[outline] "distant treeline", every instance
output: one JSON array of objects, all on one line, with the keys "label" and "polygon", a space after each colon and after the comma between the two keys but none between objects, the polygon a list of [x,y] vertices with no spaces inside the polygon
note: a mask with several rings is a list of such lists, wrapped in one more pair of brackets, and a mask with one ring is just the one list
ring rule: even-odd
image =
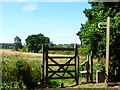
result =
[{"label": "distant treeline", "polygon": [[14,47],[14,43],[0,43],[0,49],[13,49]]},{"label": "distant treeline", "polygon": [[[55,44],[51,43],[50,46],[50,47],[59,48],[73,48],[75,44]],[[15,45],[14,43],[0,43],[0,49],[14,49]],[[88,54],[87,49],[86,47],[85,49],[83,45],[78,45],[78,53],[80,54],[87,55]],[[52,51],[48,53],[57,54],[70,54],[74,52],[68,51],[63,51],[65,52],[56,51],[58,52],[54,51]],[[40,49],[38,53],[42,53],[42,49]],[[24,50],[20,49],[18,49],[22,51]],[[24,46],[23,45],[23,47],[24,47]]]},{"label": "distant treeline", "polygon": [[[0,43],[0,49],[13,49],[14,47],[14,43]],[[75,44],[54,44],[52,42],[50,46],[55,47],[62,47],[69,48],[73,48]],[[82,47],[82,45],[80,46],[79,44],[79,47]]]}]

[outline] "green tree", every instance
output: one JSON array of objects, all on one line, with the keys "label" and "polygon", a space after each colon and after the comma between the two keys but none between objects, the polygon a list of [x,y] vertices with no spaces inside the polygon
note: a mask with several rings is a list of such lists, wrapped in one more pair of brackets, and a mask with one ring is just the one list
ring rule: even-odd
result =
[{"label": "green tree", "polygon": [[106,18],[109,16],[111,17],[111,21],[110,30],[111,30],[110,37],[110,69],[110,77],[115,77],[115,78],[111,78],[111,81],[115,81],[119,80],[117,78],[120,78],[120,56],[119,58],[120,52],[120,2],[89,2],[89,4],[91,4],[92,9],[86,9],[83,11],[85,15],[88,19],[85,24],[81,24],[81,26],[82,26],[80,30],[77,34],[79,37],[83,45],[84,45],[88,48],[89,52],[92,51],[93,51],[93,55],[100,58],[101,57],[105,57],[106,35],[106,29],[102,29],[98,28],[98,23],[101,22],[106,22]]},{"label": "green tree", "polygon": [[17,36],[14,38],[14,50],[15,50],[19,51],[17,50],[22,48],[22,46],[21,39]]},{"label": "green tree", "polygon": [[34,52],[38,53],[41,48],[42,48],[42,44],[47,43],[51,42],[50,41],[48,37],[47,37],[42,34],[38,34],[36,35],[29,35],[26,40],[26,46],[24,46],[28,49],[26,50],[30,52]]}]

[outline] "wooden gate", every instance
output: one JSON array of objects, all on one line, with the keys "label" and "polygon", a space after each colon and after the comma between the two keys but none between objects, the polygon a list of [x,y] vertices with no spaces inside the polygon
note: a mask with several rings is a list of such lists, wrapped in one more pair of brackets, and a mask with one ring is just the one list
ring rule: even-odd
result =
[{"label": "wooden gate", "polygon": [[[44,82],[42,83],[46,84],[47,83],[49,79],[75,79],[77,85],[78,83],[78,75],[79,73],[78,74],[79,69],[78,71],[79,67],[78,69],[79,63],[79,59],[77,51],[77,45],[73,48],[51,48],[47,46],[49,45],[45,44],[43,46],[43,80]],[[74,53],[74,55],[72,56],[65,56],[67,55],[63,56],[61,56],[57,55],[59,56],[53,55],[55,56],[51,56],[47,53],[50,51],[73,51]],[[69,59],[67,60],[63,63],[62,64],[59,62],[57,62],[63,59]],[[73,70],[68,69],[68,67],[71,67]],[[58,59],[60,60],[55,60]],[[62,60],[61,62],[63,62]],[[69,75],[66,75],[67,74]]]}]

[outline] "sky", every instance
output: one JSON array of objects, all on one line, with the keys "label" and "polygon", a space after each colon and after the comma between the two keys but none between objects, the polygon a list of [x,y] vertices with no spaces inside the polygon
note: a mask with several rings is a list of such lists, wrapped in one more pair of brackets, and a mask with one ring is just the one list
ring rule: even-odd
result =
[{"label": "sky", "polygon": [[46,2],[9,2],[5,1],[7,2],[2,2],[2,10],[0,10],[2,14],[0,19],[2,22],[0,23],[2,26],[0,33],[1,33],[0,38],[0,43],[14,43],[14,39],[17,35],[22,41],[22,43],[25,43],[25,39],[29,36],[27,35],[37,34],[41,33],[50,38],[50,42],[51,41],[55,44],[68,44],[75,43],[80,44],[80,42],[79,37],[75,34],[80,30],[81,24],[81,23],[85,23],[87,20],[87,19],[82,11],[89,8],[91,8],[89,3],[88,5],[88,2]]}]

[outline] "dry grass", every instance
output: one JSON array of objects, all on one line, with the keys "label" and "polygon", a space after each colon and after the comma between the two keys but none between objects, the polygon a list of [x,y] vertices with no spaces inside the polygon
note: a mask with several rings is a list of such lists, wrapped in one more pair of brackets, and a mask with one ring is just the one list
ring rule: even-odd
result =
[{"label": "dry grass", "polygon": [[[32,53],[22,52],[16,51],[5,49],[0,49],[0,54],[2,57],[2,59],[7,60],[12,60],[22,58],[28,60],[28,61],[33,60],[37,60],[41,62],[42,62],[42,54],[38,53]],[[108,88],[104,83],[98,84],[92,83],[94,84],[81,84],[77,86],[71,87],[74,88],[83,88],[81,87],[90,88]],[[64,63],[68,60],[70,59],[68,59],[65,60],[65,59],[60,60],[62,59],[57,59],[55,60],[59,63]],[[54,54],[50,54],[50,56],[72,56],[70,55],[66,55]],[[82,61],[86,60],[86,56],[78,56],[80,57],[80,61]],[[117,86],[113,87],[116,88],[120,88],[118,84]],[[53,67],[51,68],[57,69],[60,67]],[[95,63],[99,60],[95,59],[94,62]],[[68,83],[69,85],[71,84],[69,83]],[[50,63],[52,63],[51,61]]]},{"label": "dry grass", "polygon": [[[25,52],[15,51],[11,49],[0,49],[0,53],[2,56],[5,55],[15,55],[16,57],[19,56],[34,57],[35,57],[39,56],[42,57],[42,54],[40,53],[33,53]],[[49,56],[71,56],[73,55],[69,55],[55,54],[49,54]]]},{"label": "dry grass", "polygon": [[[14,51],[11,49],[0,49],[0,53],[2,57],[2,60],[13,60],[21,58],[27,60],[28,61],[33,60],[37,60],[41,62],[42,64],[42,54],[40,53],[30,53],[26,52]],[[71,59],[53,59],[60,64],[64,64],[65,63],[69,60]],[[74,55],[69,55],[55,54],[49,54],[49,56],[72,56]],[[83,56],[81,56],[79,57],[83,59],[81,60],[83,60],[87,57]],[[50,64],[54,64],[50,59],[48,63]],[[57,69],[60,67],[56,67],[52,66],[51,68]],[[72,59],[71,64],[73,64],[74,63]]]},{"label": "dry grass", "polygon": [[[41,62],[42,58],[42,54],[40,53],[30,53],[26,52],[14,51],[11,49],[0,49],[0,54],[2,57],[3,58],[8,56],[12,56],[10,57],[14,59],[17,58],[21,58],[21,57],[28,60],[40,60]],[[74,55],[69,55],[55,54],[49,54],[49,56],[72,56]],[[64,59],[60,60],[62,59],[60,59],[55,60],[62,63],[65,63],[67,61]],[[86,59],[86,56],[79,56],[81,61]]]},{"label": "dry grass", "polygon": [[[32,53],[24,52],[16,51],[5,49],[0,49],[0,53],[2,56],[2,60],[7,60],[12,61],[20,58],[21,60],[21,58],[25,60],[27,60],[27,62],[32,61],[30,60],[35,60],[40,61],[41,65],[42,63],[42,54],[38,53]],[[71,60],[69,58],[67,59],[53,59],[60,64],[64,64],[65,63],[69,60]],[[73,55],[68,55],[54,54],[49,54],[49,56],[71,56]],[[56,71],[56,70],[60,68],[61,67],[56,66],[52,66],[49,68],[51,68]],[[70,69],[70,70],[75,68],[73,66],[69,66],[68,69]],[[83,61],[86,57],[84,56],[80,56],[80,61],[82,57]],[[49,60],[49,64],[55,64],[50,60]],[[70,64],[74,64],[74,60],[72,60]],[[67,68],[67,66],[66,66],[63,68]]]}]

